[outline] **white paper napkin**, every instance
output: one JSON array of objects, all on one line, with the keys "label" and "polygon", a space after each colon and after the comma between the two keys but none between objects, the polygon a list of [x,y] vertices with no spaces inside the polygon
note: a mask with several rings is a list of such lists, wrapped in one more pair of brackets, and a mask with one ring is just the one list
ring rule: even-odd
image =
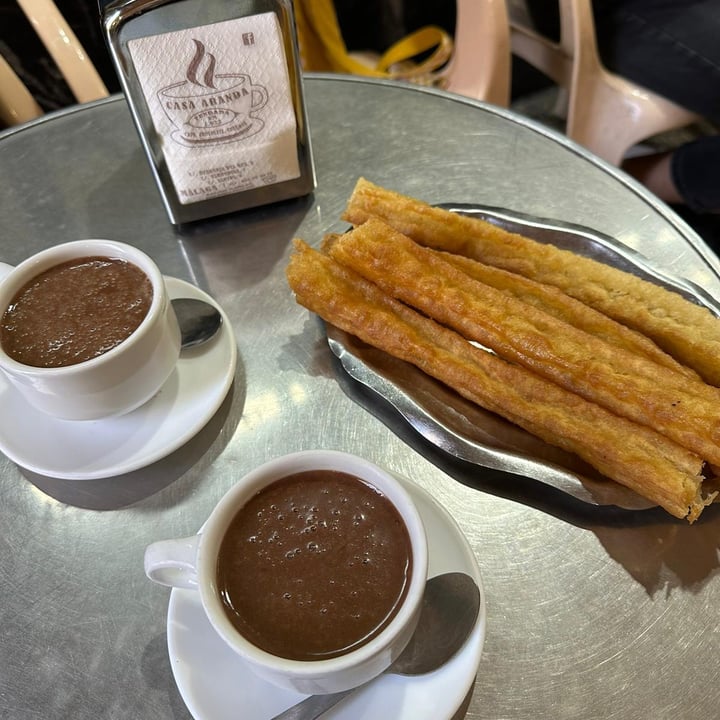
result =
[{"label": "white paper napkin", "polygon": [[296,178],[300,175],[297,148],[297,128],[281,31],[277,16],[272,12],[141,38],[129,42],[128,47],[155,127],[162,140],[163,154],[181,203],[185,204],[239,192]]}]

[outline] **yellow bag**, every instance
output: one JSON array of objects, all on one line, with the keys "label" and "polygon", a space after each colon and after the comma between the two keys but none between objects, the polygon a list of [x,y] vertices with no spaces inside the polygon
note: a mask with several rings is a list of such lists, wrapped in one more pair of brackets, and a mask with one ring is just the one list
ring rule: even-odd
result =
[{"label": "yellow bag", "polygon": [[[301,59],[304,70],[309,71],[346,73],[374,77],[406,80],[423,84],[438,84],[442,78],[442,70],[452,55],[453,39],[440,27],[428,26],[411,33],[394,44],[373,64],[364,61],[358,55],[349,53],[341,33],[333,0],[293,0]],[[431,50],[431,54],[419,63],[414,60],[417,56]]]}]

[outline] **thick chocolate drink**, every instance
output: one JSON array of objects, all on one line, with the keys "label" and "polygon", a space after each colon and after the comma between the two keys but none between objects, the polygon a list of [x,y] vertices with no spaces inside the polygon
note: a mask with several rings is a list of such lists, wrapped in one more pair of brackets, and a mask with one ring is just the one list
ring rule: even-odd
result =
[{"label": "thick chocolate drink", "polygon": [[218,586],[229,618],[243,636],[265,651],[292,660],[318,660],[334,657],[354,650],[377,635],[392,620],[406,594],[412,569],[412,552],[407,528],[397,510],[386,497],[362,480],[342,472],[322,470],[294,474],[265,487],[238,512],[227,531],[220,548],[217,572]]},{"label": "thick chocolate drink", "polygon": [[151,304],[153,292],[150,280],[140,268],[124,260],[107,257],[83,257],[54,266],[34,278],[19,291],[3,314],[0,330],[0,342],[5,353],[18,362],[35,367],[59,367],[77,364],[103,354],[129,337],[145,318]]}]

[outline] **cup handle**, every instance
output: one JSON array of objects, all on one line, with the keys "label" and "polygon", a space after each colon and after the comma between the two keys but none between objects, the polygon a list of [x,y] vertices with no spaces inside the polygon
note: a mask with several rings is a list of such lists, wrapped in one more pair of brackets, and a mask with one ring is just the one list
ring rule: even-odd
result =
[{"label": "cup handle", "polygon": [[15,267],[6,263],[0,262],[0,281],[10,273]]},{"label": "cup handle", "polygon": [[174,539],[155,542],[146,548],[144,559],[145,572],[148,578],[155,582],[165,586],[189,589],[197,589],[198,583],[196,560],[200,534],[185,538]]}]

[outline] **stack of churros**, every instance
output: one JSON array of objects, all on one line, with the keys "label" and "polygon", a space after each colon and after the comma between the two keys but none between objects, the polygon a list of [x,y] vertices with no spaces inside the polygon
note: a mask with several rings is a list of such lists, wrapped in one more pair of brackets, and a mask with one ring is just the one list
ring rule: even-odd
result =
[{"label": "stack of churros", "polygon": [[326,236],[319,251],[298,239],[286,273],[298,302],[330,323],[415,366],[454,389],[460,395],[522,427],[548,443],[578,455],[605,476],[633,490],[675,516],[693,522],[716,495],[702,485],[710,466],[720,466],[720,388],[720,368],[713,358],[720,357],[720,322],[707,310],[670,291],[593,260],[507,232],[476,218],[461,216],[359,180],[343,216],[355,227],[345,234]]}]

